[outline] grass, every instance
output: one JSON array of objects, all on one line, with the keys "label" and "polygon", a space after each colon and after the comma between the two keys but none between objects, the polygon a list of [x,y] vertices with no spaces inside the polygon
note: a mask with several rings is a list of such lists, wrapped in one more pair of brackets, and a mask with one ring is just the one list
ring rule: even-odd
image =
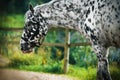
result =
[{"label": "grass", "polygon": [[119,78],[120,74],[120,65],[117,65],[115,62],[111,64],[110,67],[110,72],[113,80],[120,80],[120,76]]},{"label": "grass", "polygon": [[66,75],[76,78],[76,80],[96,80],[96,68],[92,67],[88,67],[88,68],[81,67],[70,65],[68,74]]},{"label": "grass", "polygon": [[[30,71],[41,72],[50,73],[59,74],[63,74],[63,65],[62,61],[57,61],[46,58],[49,59],[45,62],[44,63],[44,58],[41,57],[43,57],[40,53],[38,54],[13,54],[8,56],[10,56],[9,58],[11,62],[7,67],[3,67],[5,68],[9,68],[23,70]],[[67,74],[64,74],[67,76],[73,79],[74,80],[96,80],[96,76],[97,70],[96,72],[97,68],[95,67],[91,67],[91,66],[84,68],[86,67],[80,67],[76,65],[69,65],[69,70]],[[115,63],[111,65],[110,64],[110,69],[111,75],[113,80],[120,80],[119,78],[120,72],[120,66],[116,66],[118,65]],[[45,55],[44,56],[45,58]]]},{"label": "grass", "polygon": [[23,54],[17,53],[19,54],[14,53],[16,54],[12,53],[14,54],[10,54],[7,56],[10,60],[10,64],[6,67],[9,68],[19,69],[22,70],[33,71],[40,72],[38,71],[53,73],[60,73],[58,74],[62,73],[62,69],[61,64],[63,64],[59,61],[49,59],[48,57],[51,57],[47,54],[42,50],[41,49],[41,53],[35,54],[36,53],[27,54]]},{"label": "grass", "polygon": [[24,16],[20,14],[12,14],[10,15],[1,15],[0,18],[1,16],[0,21],[0,27],[5,28],[23,28],[24,22]]},{"label": "grass", "polygon": [[[81,67],[70,65],[69,67],[69,71],[67,75],[70,77],[74,77],[75,79],[76,80],[96,80],[96,79],[97,70],[96,72],[97,68],[93,67],[89,67],[87,68]],[[113,80],[120,80],[120,76],[119,78],[120,74],[120,66],[113,62],[110,66],[110,72],[112,79]]]},{"label": "grass", "polygon": [[[8,55],[8,57],[10,60],[10,62],[8,66],[3,68],[9,68],[22,70],[29,71],[41,72],[50,73],[59,74],[63,74],[63,61],[62,63],[63,59],[62,61],[57,61],[49,59],[47,57],[49,57],[46,53],[46,55],[44,53],[43,51],[42,54],[38,53],[39,54],[19,54],[15,53]],[[90,67],[87,68],[81,67],[70,65],[69,67],[69,71],[66,75],[71,78],[74,78],[74,80],[95,80],[96,70],[96,68]],[[47,61],[45,61],[45,55],[46,57],[47,59]],[[44,55],[44,59],[43,57],[43,53]]]}]

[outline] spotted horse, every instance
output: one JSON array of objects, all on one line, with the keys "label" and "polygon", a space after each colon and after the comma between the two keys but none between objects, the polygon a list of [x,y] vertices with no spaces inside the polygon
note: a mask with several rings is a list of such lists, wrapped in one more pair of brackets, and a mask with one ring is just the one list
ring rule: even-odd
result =
[{"label": "spotted horse", "polygon": [[26,53],[31,52],[34,47],[36,46],[40,46],[42,43],[49,29],[53,27],[61,27],[68,28],[76,30],[81,33],[88,39],[89,39],[92,45],[92,47],[96,54],[98,59],[97,79],[98,80],[112,80],[110,74],[109,70],[108,57],[107,49],[112,46],[119,48],[120,46],[120,1],[118,0],[53,0],[49,2],[41,5],[38,5],[33,8],[31,4],[30,6],[30,9],[26,12],[25,17],[25,25],[22,36],[20,41],[21,49],[24,53]]}]

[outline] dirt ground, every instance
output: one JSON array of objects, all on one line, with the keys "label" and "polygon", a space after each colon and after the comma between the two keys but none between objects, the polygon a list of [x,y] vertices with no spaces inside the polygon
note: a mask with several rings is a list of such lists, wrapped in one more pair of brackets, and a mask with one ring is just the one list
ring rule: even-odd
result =
[{"label": "dirt ground", "polygon": [[25,71],[14,70],[8,69],[0,69],[0,80],[74,80],[72,79],[71,79],[63,75],[50,74],[46,73],[31,72]]}]

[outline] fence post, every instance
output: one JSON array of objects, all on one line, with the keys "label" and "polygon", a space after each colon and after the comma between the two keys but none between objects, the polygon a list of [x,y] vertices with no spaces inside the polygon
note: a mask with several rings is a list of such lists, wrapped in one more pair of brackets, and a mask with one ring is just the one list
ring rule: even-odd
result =
[{"label": "fence post", "polygon": [[70,41],[70,30],[68,29],[66,29],[65,34],[65,43],[64,50],[65,48],[64,57],[64,73],[67,73],[68,72],[69,60],[69,49],[70,45],[69,47]]}]

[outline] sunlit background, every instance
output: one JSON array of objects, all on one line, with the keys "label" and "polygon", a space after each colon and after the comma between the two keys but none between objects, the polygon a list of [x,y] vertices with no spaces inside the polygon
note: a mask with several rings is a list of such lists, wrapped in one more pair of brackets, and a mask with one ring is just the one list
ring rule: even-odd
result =
[{"label": "sunlit background", "polygon": [[[55,74],[63,74],[64,58],[64,47],[50,46],[42,46],[39,48],[35,48],[34,52],[30,54],[23,54],[20,49],[20,43],[19,45],[21,34],[23,29],[24,23],[24,16],[25,12],[29,9],[29,5],[30,3],[34,6],[42,4],[51,1],[49,0],[0,0],[0,68],[3,69],[10,69],[25,70],[39,72],[43,72]],[[97,61],[96,54],[92,51],[91,46],[78,46],[76,47],[70,47],[69,64],[69,69],[67,74],[64,75],[69,76],[74,78],[74,77],[78,80],[95,80],[96,78]],[[113,80],[120,80],[119,78],[120,74],[120,49],[110,48],[110,55],[109,57],[110,69]],[[45,43],[64,43],[65,41],[65,31],[63,28],[62,30],[58,28],[58,29],[49,30],[49,31],[44,42]],[[71,43],[76,43],[89,42],[81,34],[75,31],[71,31],[70,34],[71,39],[70,40]]]}]

